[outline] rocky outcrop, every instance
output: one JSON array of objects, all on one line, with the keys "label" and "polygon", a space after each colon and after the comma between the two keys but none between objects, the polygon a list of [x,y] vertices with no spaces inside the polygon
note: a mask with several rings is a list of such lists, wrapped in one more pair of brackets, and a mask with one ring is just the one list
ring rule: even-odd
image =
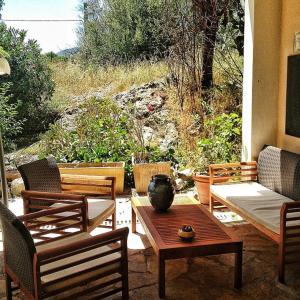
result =
[{"label": "rocky outcrop", "polygon": [[6,170],[8,171],[17,169],[17,166],[21,165],[34,161],[38,159],[38,155],[33,154],[25,153],[24,154],[22,150],[21,150],[5,155],[5,160]]},{"label": "rocky outcrop", "polygon": [[161,150],[165,151],[177,141],[178,137],[178,133],[175,124],[170,118],[170,112],[166,103],[167,99],[166,87],[166,83],[162,81],[155,81],[119,94],[113,97],[121,108],[128,111],[134,118],[141,121],[143,136],[145,143],[155,143],[160,146]]},{"label": "rocky outcrop", "polygon": [[[159,145],[162,151],[165,151],[177,141],[178,137],[178,133],[175,125],[170,118],[169,109],[166,104],[167,99],[166,84],[164,81],[154,81],[118,94],[112,97],[118,105],[129,113],[132,117],[140,122],[144,140],[146,144],[153,143]],[[65,128],[71,131],[75,129],[75,123],[77,116],[84,112],[84,111],[80,104],[93,97],[100,101],[109,93],[109,88],[105,89],[107,90],[92,92],[86,95],[75,97],[72,102],[77,104],[74,106],[69,108],[58,122]]]}]

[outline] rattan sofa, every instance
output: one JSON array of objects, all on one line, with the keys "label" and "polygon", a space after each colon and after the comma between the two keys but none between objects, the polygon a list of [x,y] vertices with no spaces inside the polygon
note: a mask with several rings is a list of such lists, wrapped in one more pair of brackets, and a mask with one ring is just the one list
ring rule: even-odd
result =
[{"label": "rattan sofa", "polygon": [[278,269],[278,279],[283,284],[285,280],[285,268],[286,264],[300,263],[300,200],[300,181],[300,155],[283,150],[270,146],[265,146],[259,154],[258,161],[224,164],[215,164],[210,166],[210,207],[211,213],[220,203],[224,205],[241,216],[274,241],[279,244]]}]

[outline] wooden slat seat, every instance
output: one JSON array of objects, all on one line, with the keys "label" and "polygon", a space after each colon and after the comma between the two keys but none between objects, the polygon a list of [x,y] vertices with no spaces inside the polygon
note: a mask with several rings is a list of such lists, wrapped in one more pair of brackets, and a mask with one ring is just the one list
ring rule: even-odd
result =
[{"label": "wooden slat seat", "polygon": [[[52,269],[63,268],[62,270],[47,275],[41,276],[44,292],[49,293],[62,288],[73,285],[82,285],[82,283],[89,280],[90,278],[103,275],[105,273],[115,272],[121,268],[120,260],[121,256],[117,251],[105,256],[100,257],[92,260],[91,257],[102,255],[110,251],[115,251],[109,246],[102,246],[94,249],[58,260],[45,265],[41,266],[41,274]],[[90,238],[90,234],[85,232],[77,235],[50,243],[38,246],[37,248],[37,252],[45,250],[49,250],[53,249]],[[84,271],[90,269],[92,271],[85,273],[80,273]],[[67,276],[71,276],[68,280],[63,278]],[[65,268],[68,264],[72,265],[68,268]],[[79,263],[80,259],[84,261],[83,263]],[[100,266],[95,269],[94,266]],[[105,265],[102,268],[101,265]],[[78,274],[75,276],[71,275]],[[53,284],[49,283],[53,282]]]}]

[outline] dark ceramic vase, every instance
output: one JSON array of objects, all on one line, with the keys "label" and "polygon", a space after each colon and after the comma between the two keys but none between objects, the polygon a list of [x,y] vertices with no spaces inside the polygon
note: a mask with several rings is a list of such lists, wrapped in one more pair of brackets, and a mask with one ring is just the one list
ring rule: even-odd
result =
[{"label": "dark ceramic vase", "polygon": [[165,211],[170,207],[174,199],[175,191],[170,179],[171,178],[166,175],[157,175],[153,176],[149,184],[148,189],[148,196],[152,206],[153,206],[156,211],[164,212]]}]

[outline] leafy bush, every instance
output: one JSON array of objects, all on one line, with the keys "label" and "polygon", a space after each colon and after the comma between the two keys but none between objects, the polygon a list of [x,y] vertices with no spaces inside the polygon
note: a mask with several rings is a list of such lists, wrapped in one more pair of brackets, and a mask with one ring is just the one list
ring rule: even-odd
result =
[{"label": "leafy bush", "polygon": [[127,160],[130,155],[130,150],[134,141],[128,138],[128,133],[127,126],[128,116],[114,103],[109,99],[104,99],[100,101],[94,98],[92,98],[84,104],[81,108],[83,112],[78,116],[75,122],[75,129],[69,130],[60,124],[54,124],[47,133],[43,135],[43,143],[44,155],[53,155],[57,160],[61,161],[70,162],[75,160],[88,162],[111,161],[116,161]]},{"label": "leafy bush", "polygon": [[21,131],[21,127],[22,123],[21,121],[17,119],[17,104],[9,104],[12,97],[10,93],[10,88],[11,84],[5,83],[0,85],[0,129],[3,135],[4,148],[9,151],[13,146],[13,140],[16,135]]},{"label": "leafy bush", "polygon": [[226,114],[224,113],[214,118],[208,119],[204,122],[204,134],[202,138],[198,141],[198,147],[200,148],[203,157],[206,162],[204,165],[207,166],[212,163],[217,163],[234,162],[240,160],[241,142],[241,131],[242,119],[238,114],[234,113]]},{"label": "leafy bush", "polygon": [[54,83],[51,78],[51,72],[47,65],[45,60],[41,54],[41,50],[36,41],[32,40],[26,41],[26,31],[12,28],[7,28],[4,23],[0,23],[0,44],[9,55],[8,59],[11,69],[11,76],[0,76],[0,84],[12,82],[11,90],[12,94],[10,102],[15,104],[19,103],[17,108],[19,121],[25,119],[23,134],[37,132],[46,129],[50,121],[53,121],[53,114],[49,109],[47,105],[54,91]]},{"label": "leafy bush", "polygon": [[242,118],[236,113],[225,114],[224,113],[216,116],[206,117],[203,127],[201,129],[201,133],[200,137],[192,136],[194,137],[189,136],[189,141],[187,138],[181,137],[175,152],[175,156],[179,162],[179,168],[190,168],[197,172],[207,173],[209,164],[216,163],[235,162],[240,160],[241,148],[241,130]]},{"label": "leafy bush", "polygon": [[[51,155],[55,157],[57,161],[66,162],[80,161],[89,162],[105,162],[126,161],[126,167],[127,183],[132,184],[132,154],[140,151],[136,138],[133,134],[132,129],[134,125],[132,116],[128,112],[123,110],[110,99],[105,99],[99,100],[92,98],[81,106],[82,113],[78,116],[72,129],[68,129],[62,124],[57,123],[50,126],[50,130],[42,136],[41,148],[42,152],[41,157]],[[153,162],[169,160],[174,160],[174,152],[171,148],[167,153],[163,153],[158,146],[152,145],[147,145],[145,150],[149,155],[149,162]]]},{"label": "leafy bush", "polygon": [[131,61],[137,59],[151,58],[155,56],[159,57],[163,57],[166,51],[168,42],[167,36],[162,30],[163,22],[164,0],[107,0],[103,1],[93,0],[89,0],[84,3],[86,3],[86,21],[82,29],[81,46],[81,53],[84,60],[88,59],[92,63],[102,64],[111,63],[119,63]]}]

